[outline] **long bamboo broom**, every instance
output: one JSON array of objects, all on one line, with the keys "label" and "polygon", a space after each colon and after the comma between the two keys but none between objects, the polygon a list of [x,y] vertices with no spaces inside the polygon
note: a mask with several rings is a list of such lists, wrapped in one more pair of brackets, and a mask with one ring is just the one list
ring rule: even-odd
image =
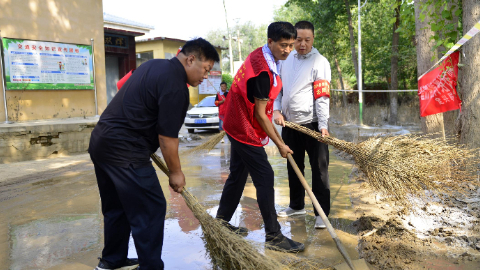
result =
[{"label": "long bamboo broom", "polygon": [[[232,232],[224,226],[220,220],[216,219],[209,215],[192,194],[185,189],[181,193],[188,206],[199,221],[202,227],[204,237],[204,241],[213,265],[221,269],[288,269],[283,265],[276,261],[264,256],[243,238]],[[167,167],[160,157],[154,153],[151,157],[161,170],[169,177],[169,171]]]},{"label": "long bamboo broom", "polygon": [[183,157],[196,153],[204,152],[208,152],[214,148],[224,137],[226,133],[225,131],[222,131],[217,134],[213,136],[208,140],[197,146],[191,149],[188,149],[181,152],[178,154]]},{"label": "long bamboo broom", "polygon": [[[326,226],[327,230],[336,244],[337,248],[345,260],[350,269],[354,270],[356,269],[348,253],[340,240],[336,234],[334,229],[330,223],[319,203],[308,184],[305,179],[302,173],[298,167],[293,157],[290,153],[287,153],[287,159],[297,175],[298,178],[311,200],[316,210]],[[273,128],[277,136],[283,144],[284,142],[281,136],[272,122]]]},{"label": "long bamboo broom", "polygon": [[357,144],[345,141],[329,136],[324,137],[319,133],[297,124],[286,121],[285,126],[294,129],[332,146],[353,156],[357,165],[366,176],[369,184],[375,189],[382,192],[402,204],[409,205],[408,194],[424,197],[426,189],[437,194],[448,193],[455,191],[462,191],[467,183],[478,183],[477,171],[479,162],[478,149],[468,149],[461,145],[449,143],[442,139],[432,139],[425,136],[402,135],[398,136],[373,137]]},{"label": "long bamboo broom", "polygon": [[[267,270],[276,270],[281,269],[285,270],[294,269],[298,270],[319,269],[334,269],[330,267],[326,268],[324,263],[299,257],[281,252],[269,251],[268,256],[262,255],[259,250],[248,241],[226,228],[221,220],[215,219],[210,215],[206,211],[192,194],[185,189],[180,194],[185,199],[186,203],[200,223],[202,227],[204,241],[213,265],[215,269],[224,269]],[[169,171],[166,165],[160,157],[154,153],[151,157],[158,167],[169,177]]]}]

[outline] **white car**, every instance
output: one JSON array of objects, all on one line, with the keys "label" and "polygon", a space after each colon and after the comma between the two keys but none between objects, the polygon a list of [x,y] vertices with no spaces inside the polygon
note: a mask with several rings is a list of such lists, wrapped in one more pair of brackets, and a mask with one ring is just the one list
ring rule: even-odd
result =
[{"label": "white car", "polygon": [[214,95],[212,96],[208,96],[201,100],[200,102],[187,112],[184,123],[189,133],[194,133],[195,129],[219,129],[219,116],[218,118],[219,111],[217,106],[215,106],[215,100],[216,96]]}]

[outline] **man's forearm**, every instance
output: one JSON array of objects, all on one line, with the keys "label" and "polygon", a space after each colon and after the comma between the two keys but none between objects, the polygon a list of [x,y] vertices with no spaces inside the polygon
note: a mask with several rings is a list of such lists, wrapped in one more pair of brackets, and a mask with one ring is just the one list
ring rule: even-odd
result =
[{"label": "man's forearm", "polygon": [[274,127],[272,123],[266,114],[261,112],[255,112],[255,116],[262,129],[266,132],[267,136],[275,143],[277,147],[279,147],[284,144],[281,142],[280,138],[278,138],[275,131],[274,132]]},{"label": "man's forearm", "polygon": [[170,172],[170,173],[181,172],[181,167],[178,152],[179,142],[178,138],[174,138],[161,135],[158,135],[159,139],[160,148],[162,152],[164,158]]},{"label": "man's forearm", "polygon": [[323,128],[328,129],[329,109],[329,98],[324,96],[319,98],[315,101],[316,103],[316,113],[318,121],[318,126],[319,130]]}]

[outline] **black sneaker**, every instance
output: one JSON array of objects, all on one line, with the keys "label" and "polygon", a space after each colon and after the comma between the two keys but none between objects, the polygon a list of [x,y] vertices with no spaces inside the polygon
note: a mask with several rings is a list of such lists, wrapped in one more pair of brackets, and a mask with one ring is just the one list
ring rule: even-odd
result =
[{"label": "black sneaker", "polygon": [[234,226],[227,222],[222,219],[218,218],[216,218],[222,222],[222,224],[230,230],[238,235],[244,236],[248,235],[248,229],[244,227],[238,227]]},{"label": "black sneaker", "polygon": [[297,242],[286,237],[282,234],[281,233],[272,239],[268,239],[268,236],[264,246],[268,249],[286,252],[290,252],[292,253],[304,251],[305,247],[304,248],[304,244]]},{"label": "black sneaker", "polygon": [[110,264],[99,257],[98,259],[100,260],[98,266],[93,270],[132,270],[137,269],[139,268],[139,264],[138,259],[129,259],[127,258],[125,262],[120,266],[119,267],[115,267]]}]

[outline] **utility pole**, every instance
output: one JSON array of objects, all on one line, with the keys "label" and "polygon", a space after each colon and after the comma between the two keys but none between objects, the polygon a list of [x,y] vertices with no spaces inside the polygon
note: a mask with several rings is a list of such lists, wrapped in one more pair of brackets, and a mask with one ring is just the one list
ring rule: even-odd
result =
[{"label": "utility pole", "polygon": [[225,16],[227,27],[228,36],[229,44],[229,50],[230,68],[230,73],[233,77],[233,61],[232,44],[232,38],[229,29],[228,23],[227,12],[225,2],[225,0],[223,0],[223,3],[225,12]]},{"label": "utility pole", "polygon": [[234,74],[233,73],[233,61],[232,44],[232,38],[228,29],[228,23],[227,25],[228,36],[229,44],[229,52],[230,68],[230,73],[233,77]]},{"label": "utility pole", "polygon": [[361,8],[366,4],[367,0],[365,0],[365,4],[361,6],[361,0],[358,0],[358,79],[357,83],[359,94],[359,119],[360,125],[363,125],[363,107],[362,78],[362,65],[361,59],[362,61],[361,54]]},{"label": "utility pole", "polygon": [[241,50],[241,46],[242,40],[240,38],[240,34],[238,29],[237,32],[237,41],[239,53],[239,61],[242,61]]}]

